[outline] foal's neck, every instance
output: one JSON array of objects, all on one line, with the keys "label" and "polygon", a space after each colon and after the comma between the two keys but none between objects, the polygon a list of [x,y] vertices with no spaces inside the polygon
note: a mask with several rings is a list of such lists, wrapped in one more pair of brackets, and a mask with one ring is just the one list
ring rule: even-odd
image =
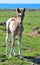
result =
[{"label": "foal's neck", "polygon": [[23,26],[23,21],[21,17],[19,17],[21,16],[17,17],[17,21],[19,25],[19,26]]}]

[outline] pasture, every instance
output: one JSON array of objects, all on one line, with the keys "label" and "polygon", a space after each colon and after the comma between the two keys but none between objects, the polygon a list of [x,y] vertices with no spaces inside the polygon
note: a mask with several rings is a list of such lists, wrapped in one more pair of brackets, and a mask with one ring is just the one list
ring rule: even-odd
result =
[{"label": "pasture", "polygon": [[[24,60],[19,59],[18,54],[18,37],[16,36],[15,46],[16,48],[16,56],[13,55],[12,58],[9,58],[9,54],[8,56],[5,55],[6,49],[6,45],[5,41],[6,35],[6,26],[4,25],[0,25],[0,65],[33,65],[34,62],[34,65],[40,65],[40,12],[39,10],[35,11],[27,11],[26,9],[24,20],[23,22],[24,28],[22,39],[22,54],[24,58],[22,59]],[[6,22],[8,18],[13,17],[17,17],[17,15],[16,11],[10,10],[0,10],[0,22]],[[29,36],[28,33],[32,32],[32,29],[36,27],[39,27],[37,30],[37,33],[39,30],[39,35],[38,36],[34,36],[33,38],[33,36]],[[10,51],[11,44],[12,42],[11,41],[12,39],[10,38],[12,38],[10,34],[9,41],[9,50],[7,51]],[[36,35],[36,34],[35,33],[35,35]]]}]

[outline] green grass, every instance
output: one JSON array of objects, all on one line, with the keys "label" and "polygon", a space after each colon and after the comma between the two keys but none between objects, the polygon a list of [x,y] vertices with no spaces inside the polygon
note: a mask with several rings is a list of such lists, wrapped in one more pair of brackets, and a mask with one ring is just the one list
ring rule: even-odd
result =
[{"label": "green grass", "polygon": [[[23,32],[23,37],[22,37],[22,55],[28,58],[25,58],[23,60],[20,60],[18,57],[18,56],[17,57],[14,57],[14,55],[12,56],[12,58],[9,58],[9,55],[7,56],[5,55],[6,49],[5,45],[7,44],[5,43],[5,38],[6,38],[6,31],[5,30],[6,27],[5,26],[0,26],[0,65],[31,65],[31,63],[34,63],[38,65],[36,61],[32,61],[34,58],[38,58],[39,57],[40,58],[40,36],[34,38],[33,37],[28,37],[28,35],[27,34],[28,32],[31,32],[33,27],[37,27],[37,26],[40,26],[40,11],[26,11],[26,13],[25,13],[25,17],[23,22],[23,25],[24,25],[24,32]],[[6,22],[8,18],[10,18],[10,17],[16,17],[17,15],[16,15],[17,13],[15,11],[11,11],[9,10],[9,11],[0,11],[0,22]],[[16,40],[16,42],[15,41],[16,53],[17,53],[17,55],[18,55],[18,43],[17,42],[18,42],[18,40]],[[11,35],[9,39],[9,51],[11,46]],[[30,25],[29,25],[30,24]],[[40,29],[39,29],[40,30]],[[18,38],[18,37],[17,38]],[[29,59],[28,59],[29,58]]]}]

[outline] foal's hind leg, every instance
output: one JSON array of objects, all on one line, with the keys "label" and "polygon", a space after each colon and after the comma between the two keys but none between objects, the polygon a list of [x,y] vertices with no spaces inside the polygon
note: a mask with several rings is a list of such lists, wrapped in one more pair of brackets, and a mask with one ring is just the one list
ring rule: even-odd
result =
[{"label": "foal's hind leg", "polygon": [[8,54],[8,38],[9,34],[7,30],[6,32],[6,54]]},{"label": "foal's hind leg", "polygon": [[14,52],[14,56],[16,54],[15,51],[15,46],[14,48],[15,40],[15,35],[16,34],[12,33],[12,42],[11,49],[9,57],[13,56],[12,55],[12,52]]}]

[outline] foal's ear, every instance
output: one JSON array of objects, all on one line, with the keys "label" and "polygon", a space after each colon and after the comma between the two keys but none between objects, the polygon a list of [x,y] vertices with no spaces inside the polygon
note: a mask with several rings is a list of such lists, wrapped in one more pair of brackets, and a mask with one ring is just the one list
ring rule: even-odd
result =
[{"label": "foal's ear", "polygon": [[18,8],[15,10],[18,12],[20,12],[20,9]]},{"label": "foal's ear", "polygon": [[26,8],[24,8],[23,12],[27,11],[26,10]]}]

